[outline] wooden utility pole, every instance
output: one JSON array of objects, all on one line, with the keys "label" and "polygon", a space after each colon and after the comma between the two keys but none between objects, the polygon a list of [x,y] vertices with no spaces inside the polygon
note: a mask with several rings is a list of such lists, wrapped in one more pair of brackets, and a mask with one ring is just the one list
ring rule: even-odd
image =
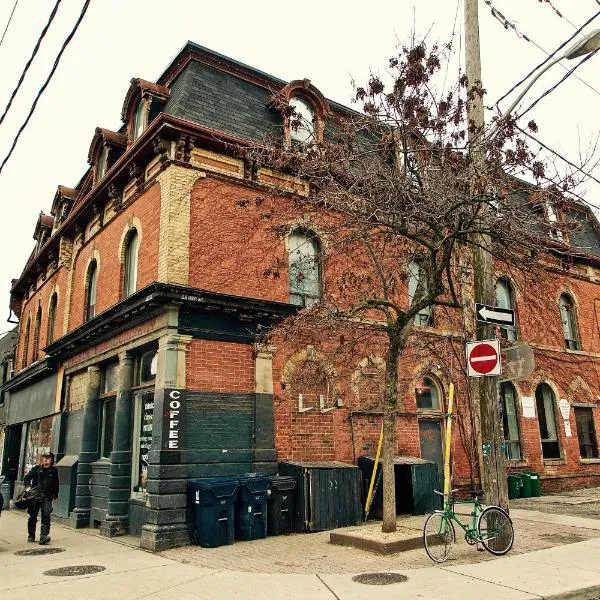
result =
[{"label": "wooden utility pole", "polygon": [[[478,449],[480,456],[481,478],[487,504],[496,504],[508,509],[508,499],[503,429],[501,418],[498,377],[487,376],[478,378],[481,439],[481,445]],[[478,16],[478,0],[464,0],[465,59],[468,82],[468,97],[467,112],[469,123],[469,142],[473,168],[473,183],[470,194],[477,195],[486,191],[477,182],[486,167],[485,152],[483,147],[485,126],[483,105]],[[494,305],[494,283],[491,253],[485,249],[490,244],[489,236],[480,236],[475,241],[473,253],[474,285],[476,302],[488,305]],[[476,323],[477,340],[492,339],[496,336],[494,327],[488,324]],[[475,319],[474,310],[472,315],[466,315],[467,319]]]}]

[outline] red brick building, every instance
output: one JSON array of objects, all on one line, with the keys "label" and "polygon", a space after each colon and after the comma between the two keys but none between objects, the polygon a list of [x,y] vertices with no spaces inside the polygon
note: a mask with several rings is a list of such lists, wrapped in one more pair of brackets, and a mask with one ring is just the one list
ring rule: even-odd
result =
[{"label": "red brick building", "polygon": [[[46,447],[56,452],[67,474],[56,513],[76,526],[99,526],[106,535],[136,534],[146,548],[161,548],[186,543],[186,483],[190,478],[276,470],[279,460],[331,460],[355,463],[361,455],[374,455],[380,428],[384,346],[358,344],[351,357],[335,361],[323,347],[301,342],[276,348],[256,345],[256,333],[317,300],[324,286],[333,287],[347,264],[329,265],[320,272],[318,256],[328,250],[318,235],[319,214],[301,212],[283,225],[285,232],[275,244],[262,217],[270,205],[274,214],[290,214],[291,198],[308,194],[306,184],[240,159],[236,148],[270,139],[285,143],[298,134],[274,106],[273,97],[282,93],[310,116],[317,132],[327,131],[327,114],[349,110],[329,101],[307,80],[285,82],[189,42],[155,83],[133,78],[124,100],[120,131],[95,130],[88,155],[90,168],[74,187],[58,187],[49,215],[41,214],[35,229],[36,247],[11,291],[11,308],[20,320],[14,376],[1,387],[7,400],[5,448],[19,464],[19,480]],[[544,490],[599,484],[600,464],[597,444],[600,352],[598,319],[600,268],[600,231],[592,214],[582,205],[567,208],[581,223],[567,241],[578,253],[569,264],[549,256],[543,276],[535,281],[496,266],[498,304],[516,309],[517,328],[497,331],[507,346],[516,339],[529,343],[537,367],[528,379],[500,386],[506,448],[512,469],[533,468],[541,474]],[[441,461],[446,396],[451,379],[456,384],[459,416],[453,439],[455,483],[466,485],[478,478],[478,443],[472,426],[464,374],[464,343],[460,314],[424,313],[401,366],[397,453]],[[313,272],[299,289],[290,273],[300,268],[299,259],[312,261]],[[265,277],[276,259],[283,268],[279,277]],[[283,187],[289,192],[275,197],[272,189]]]}]

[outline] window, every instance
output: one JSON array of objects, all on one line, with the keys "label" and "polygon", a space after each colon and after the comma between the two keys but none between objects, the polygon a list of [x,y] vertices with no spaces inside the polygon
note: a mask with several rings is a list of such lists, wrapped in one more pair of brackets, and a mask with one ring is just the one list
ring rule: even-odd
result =
[{"label": "window", "polygon": [[33,349],[33,362],[37,361],[39,358],[39,341],[41,325],[42,313],[41,307],[38,305],[35,322],[34,328]]},{"label": "window", "polygon": [[154,406],[154,390],[149,392],[139,393],[134,396],[134,409],[133,438],[134,442],[132,456],[132,469],[131,484],[133,497],[143,498],[147,491],[148,470],[149,462],[149,453],[152,441]]},{"label": "window", "polygon": [[[428,294],[428,288],[426,279],[421,277],[421,269],[419,263],[415,261],[411,261],[408,266],[409,281],[408,282],[408,296],[409,306],[412,305],[413,300],[417,294],[418,291],[423,293],[419,295]],[[427,306],[419,311],[414,318],[414,324],[419,326],[424,325],[432,325],[432,311],[431,306]]]},{"label": "window", "polygon": [[415,391],[417,409],[422,410],[440,410],[440,397],[438,388],[435,382],[430,377],[423,377],[417,384]]},{"label": "window", "polygon": [[145,100],[141,99],[137,105],[134,115],[134,118],[132,128],[132,137],[133,141],[137,140],[142,133],[146,125],[147,109]]},{"label": "window", "polygon": [[105,394],[116,393],[118,387],[119,365],[118,361],[107,365],[105,367],[103,375],[102,393]]},{"label": "window", "polygon": [[289,273],[290,303],[300,306],[312,306],[321,296],[321,277],[319,261],[320,251],[318,240],[312,233],[299,231],[290,235],[288,240],[289,250]]},{"label": "window", "polygon": [[592,407],[574,407],[580,452],[581,458],[598,458],[598,451],[594,424],[593,411]]},{"label": "window", "polygon": [[501,383],[500,388],[500,394],[502,405],[502,412],[504,437],[506,450],[506,455],[508,460],[521,460],[522,458],[519,428],[516,406],[516,394],[514,386],[510,383]]},{"label": "window", "polygon": [[559,306],[561,318],[564,339],[566,348],[572,350],[579,350],[580,348],[577,333],[575,308],[572,298],[567,294],[562,294],[559,300]]},{"label": "window", "polygon": [[156,350],[151,350],[140,355],[137,361],[136,368],[136,385],[146,385],[154,382],[156,376],[158,355]]},{"label": "window", "polygon": [[31,323],[31,319],[32,318],[28,317],[26,325],[24,338],[22,352],[22,359],[21,363],[22,369],[26,367],[28,363],[28,353],[30,333]]},{"label": "window", "polygon": [[548,221],[550,226],[549,231],[550,237],[556,240],[563,241],[563,234],[561,230],[557,228],[557,224],[559,223],[559,219],[555,208],[550,202],[546,202],[546,209]]},{"label": "window", "polygon": [[[505,309],[510,309],[514,311],[515,307],[513,290],[509,282],[506,279],[502,278],[496,282],[496,306]],[[516,328],[511,326],[504,326],[499,328],[501,335],[505,340],[513,341],[517,339]]]},{"label": "window", "polygon": [[109,149],[107,145],[104,145],[99,153],[97,162],[96,167],[96,181],[100,181],[104,176],[106,172],[108,163],[108,155]]},{"label": "window", "polygon": [[94,259],[90,264],[88,270],[86,286],[85,320],[87,321],[91,319],[95,316],[96,302],[97,274],[97,264]]},{"label": "window", "polygon": [[47,344],[54,342],[55,328],[56,317],[57,303],[57,296],[56,292],[52,294],[48,311],[48,323],[47,340]]},{"label": "window", "polygon": [[39,463],[41,453],[51,452],[51,446],[53,417],[46,417],[41,419],[30,421],[27,425],[27,433],[25,443],[23,466],[23,475],[27,472],[34,466]]},{"label": "window", "polygon": [[128,234],[125,250],[124,273],[124,285],[123,296],[126,298],[135,292],[137,283],[137,271],[138,257],[139,237],[136,229],[134,227]]},{"label": "window", "polygon": [[303,99],[298,97],[293,97],[289,103],[294,112],[290,118],[290,137],[292,145],[297,144],[307,144],[315,141],[315,115],[313,107],[310,103]]},{"label": "window", "polygon": [[535,394],[538,419],[542,449],[542,454],[544,459],[553,459],[560,458],[560,450],[557,431],[555,411],[555,397],[553,392],[548,384],[542,383],[537,387]]},{"label": "window", "polygon": [[101,437],[101,448],[100,455],[104,458],[109,458],[113,449],[114,435],[114,429],[116,406],[116,397],[112,397],[104,400],[102,404]]}]

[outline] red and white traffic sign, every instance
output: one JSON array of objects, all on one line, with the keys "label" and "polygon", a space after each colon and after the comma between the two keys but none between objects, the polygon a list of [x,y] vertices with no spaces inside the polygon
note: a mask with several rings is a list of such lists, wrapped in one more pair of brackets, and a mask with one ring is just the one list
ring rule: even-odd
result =
[{"label": "red and white traffic sign", "polygon": [[468,342],[466,345],[467,371],[469,377],[477,377],[499,375],[501,374],[500,347],[499,340],[487,340],[489,341]]}]

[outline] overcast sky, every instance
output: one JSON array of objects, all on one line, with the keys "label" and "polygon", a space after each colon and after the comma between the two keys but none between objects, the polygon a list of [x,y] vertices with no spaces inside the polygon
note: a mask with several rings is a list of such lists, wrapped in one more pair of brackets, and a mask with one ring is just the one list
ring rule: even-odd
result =
[{"label": "overcast sky", "polygon": [[[431,42],[447,43],[453,31],[462,33],[462,0],[377,0],[350,5],[347,1],[305,0],[293,3],[261,0],[218,2],[187,0],[93,0],[84,21],[66,51],[56,73],[11,158],[0,175],[0,199],[3,209],[0,225],[0,333],[11,328],[4,320],[8,315],[10,280],[19,276],[34,245],[33,232],[40,210],[48,214],[57,185],[75,186],[87,168],[87,153],[96,126],[118,130],[122,103],[132,77],[155,81],[188,39],[285,80],[308,78],[326,97],[350,106],[352,77],[363,82],[370,71],[381,72],[399,42],[407,42],[413,29]],[[600,52],[576,72],[586,84],[572,76],[529,113],[540,125],[540,138],[576,163],[596,140],[600,126]],[[487,91],[486,104],[492,104],[545,57],[543,52],[492,17],[487,1],[480,0],[480,25],[483,84]],[[520,0],[492,0],[492,4],[514,23],[518,30],[547,51],[552,51],[600,9],[600,0]],[[0,128],[0,161],[4,158],[56,56],[84,4],[84,0],[64,0],[10,112]],[[0,110],[1,114],[56,0],[19,0],[0,50]],[[530,102],[564,75],[566,70],[556,64],[526,96]],[[600,204],[600,186],[589,183],[578,190],[591,203]],[[0,37],[4,30],[15,0],[0,0]],[[600,28],[599,17],[583,33]],[[458,57],[463,49],[457,37],[454,48]],[[560,18],[552,7],[562,11]],[[600,180],[600,168],[594,174]]]}]

